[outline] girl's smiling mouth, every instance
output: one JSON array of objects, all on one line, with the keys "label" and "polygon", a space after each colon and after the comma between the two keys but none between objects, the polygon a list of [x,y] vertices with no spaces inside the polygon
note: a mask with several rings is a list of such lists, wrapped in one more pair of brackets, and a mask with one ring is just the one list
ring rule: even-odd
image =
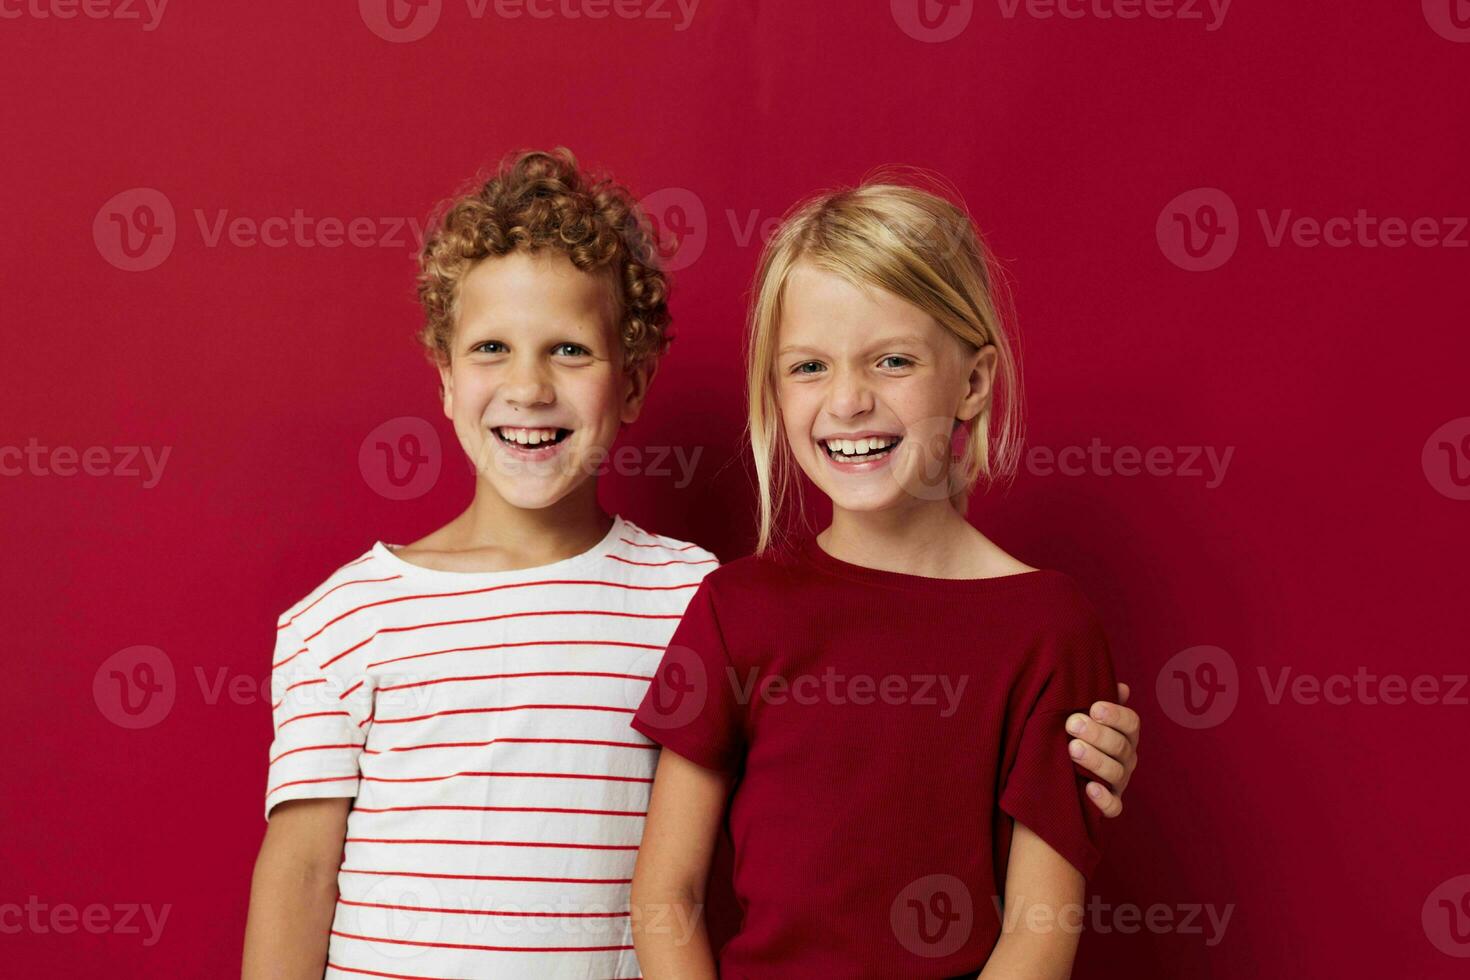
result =
[{"label": "girl's smiling mouth", "polygon": [[861,471],[878,468],[890,458],[894,450],[901,442],[903,437],[899,435],[879,433],[860,433],[850,436],[836,436],[819,438],[817,442],[830,462],[841,471]]}]

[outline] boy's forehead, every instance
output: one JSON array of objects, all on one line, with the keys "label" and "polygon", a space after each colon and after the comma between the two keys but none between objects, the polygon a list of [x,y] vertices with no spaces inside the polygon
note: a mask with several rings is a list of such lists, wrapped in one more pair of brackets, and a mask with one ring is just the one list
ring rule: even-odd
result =
[{"label": "boy's forehead", "polygon": [[602,272],[589,272],[578,269],[564,253],[545,249],[534,252],[527,250],[482,259],[464,276],[459,289],[459,318],[462,325],[490,321],[507,326],[518,324],[529,326],[548,322],[559,323],[564,326],[615,327],[618,309],[609,274]]}]

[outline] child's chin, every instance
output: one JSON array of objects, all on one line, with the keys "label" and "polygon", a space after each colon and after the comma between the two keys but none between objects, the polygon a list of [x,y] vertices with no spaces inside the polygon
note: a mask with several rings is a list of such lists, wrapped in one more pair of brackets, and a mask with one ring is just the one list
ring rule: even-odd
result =
[{"label": "child's chin", "polygon": [[576,487],[576,482],[561,476],[553,476],[543,480],[521,479],[508,481],[502,478],[489,480],[499,496],[508,504],[521,510],[539,510],[553,506],[568,495]]}]

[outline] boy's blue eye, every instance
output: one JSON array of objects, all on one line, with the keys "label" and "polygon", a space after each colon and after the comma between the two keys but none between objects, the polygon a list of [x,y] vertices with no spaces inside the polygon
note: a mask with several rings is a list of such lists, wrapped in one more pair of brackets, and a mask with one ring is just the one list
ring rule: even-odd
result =
[{"label": "boy's blue eye", "polygon": [[575,357],[590,356],[590,351],[581,345],[569,342],[565,342],[557,345],[553,348],[553,354],[559,356],[568,356]]},{"label": "boy's blue eye", "polygon": [[[472,348],[472,352],[477,353],[499,353],[504,351],[505,345],[500,341],[484,341],[477,344]],[[497,348],[495,349],[486,349],[488,348]]]}]

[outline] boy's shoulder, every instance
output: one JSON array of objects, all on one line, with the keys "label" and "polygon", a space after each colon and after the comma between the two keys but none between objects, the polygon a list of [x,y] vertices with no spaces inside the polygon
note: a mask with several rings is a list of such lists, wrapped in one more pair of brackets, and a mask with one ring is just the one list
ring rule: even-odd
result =
[{"label": "boy's shoulder", "polygon": [[618,517],[620,527],[607,556],[635,566],[652,567],[688,566],[706,575],[720,565],[718,557],[712,552],[695,543],[648,531],[626,518]]},{"label": "boy's shoulder", "polygon": [[[397,580],[402,577],[395,569],[386,566],[381,544],[375,543],[372,547],[341,565],[317,586],[295,602],[278,617],[277,630],[285,630],[307,617],[317,618],[328,607],[334,606],[349,593],[354,600],[369,601],[384,594],[383,584]],[[368,593],[367,599],[363,599],[363,593]]]}]

